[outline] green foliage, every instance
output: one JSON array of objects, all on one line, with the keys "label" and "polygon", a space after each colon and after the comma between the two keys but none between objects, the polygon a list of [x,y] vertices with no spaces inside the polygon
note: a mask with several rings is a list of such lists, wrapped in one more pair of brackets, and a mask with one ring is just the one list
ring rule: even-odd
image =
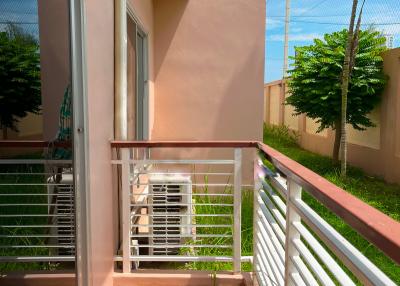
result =
[{"label": "green foliage", "polygon": [[[334,128],[335,123],[341,119],[341,77],[348,31],[346,29],[341,31],[325,35],[323,40],[315,39],[313,45],[295,48],[294,68],[288,72],[290,76],[288,84],[291,95],[287,99],[287,104],[294,105],[296,114],[305,113],[320,124],[319,131],[329,127]],[[374,125],[367,116],[378,103],[388,77],[383,72],[383,61],[381,54],[385,49],[385,39],[379,32],[370,29],[359,32],[359,44],[350,78],[348,98],[347,121],[358,131]]]},{"label": "green foliage", "polygon": [[268,125],[264,123],[264,131],[265,133],[266,131],[269,136],[273,137],[276,143],[288,146],[298,146],[299,134],[295,131],[288,128],[288,126],[282,125],[276,126],[278,125]]},{"label": "green foliage", "polygon": [[20,119],[26,116],[28,112],[37,113],[40,111],[41,98],[40,93],[40,60],[38,43],[34,37],[26,33],[19,27],[9,23],[5,32],[0,32],[0,128],[9,128],[18,132],[16,124]]}]

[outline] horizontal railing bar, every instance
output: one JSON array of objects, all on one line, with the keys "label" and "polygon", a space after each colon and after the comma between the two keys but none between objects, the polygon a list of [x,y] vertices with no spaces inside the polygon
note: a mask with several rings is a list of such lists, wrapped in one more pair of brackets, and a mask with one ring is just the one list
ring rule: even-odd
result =
[{"label": "horizontal railing bar", "polygon": [[259,178],[260,182],[262,185],[263,189],[272,189],[274,193],[278,193],[281,197],[286,198],[287,194],[287,186],[284,184],[287,182],[282,180],[283,178],[279,176],[279,173],[273,173],[273,175],[268,174],[271,172],[265,165],[258,166],[259,168]]},{"label": "horizontal railing bar", "polygon": [[[232,257],[226,256],[189,256],[167,255],[152,255],[154,256],[147,255],[139,256],[130,256],[130,261],[140,261],[147,262],[145,261],[152,262],[150,261],[159,262],[197,262],[195,261],[204,262],[231,262],[233,261]],[[251,262],[251,258],[248,256],[242,256],[241,259],[242,262]],[[115,256],[113,261],[122,261],[122,256]]]},{"label": "horizontal railing bar", "polygon": [[13,249],[30,248],[75,248],[75,245],[73,244],[69,245],[0,245],[0,249]]},{"label": "horizontal railing bar", "polygon": [[272,215],[266,207],[266,211],[264,212],[260,210],[258,210],[257,214],[262,223],[266,226],[270,226],[273,231],[273,232],[278,239],[282,246],[283,245],[285,244],[285,235],[282,229],[279,225],[279,224]]},{"label": "horizontal railing bar", "polygon": [[[276,193],[265,181],[262,181],[262,183],[264,191],[268,193],[273,200],[274,202],[278,207],[282,213],[286,213],[286,207],[285,203]],[[279,194],[284,198],[286,198],[286,189],[285,192]]]},{"label": "horizontal railing bar", "polygon": [[259,244],[261,242],[260,246],[262,246],[263,250],[269,253],[267,254],[270,258],[266,257],[273,260],[270,264],[275,266],[275,272],[277,268],[279,273],[282,279],[283,279],[284,275],[284,266],[283,261],[282,261],[280,256],[274,247],[270,244],[273,242],[269,241],[267,236],[261,236],[258,232],[257,236],[258,240],[257,240]]},{"label": "horizontal railing bar", "polygon": [[133,224],[130,226],[137,227],[206,227],[225,228],[230,228],[233,226],[231,225],[212,225],[206,224],[208,225],[202,224]]},{"label": "horizontal railing bar", "polygon": [[362,282],[374,285],[384,285],[388,286],[391,285],[395,286],[395,284],[378,268],[371,262],[358,250],[344,238],[331,226],[325,221],[302,200],[295,200],[290,202],[302,218],[307,224],[325,243]]},{"label": "horizontal railing bar", "polygon": [[0,207],[4,207],[19,206],[60,206],[71,207],[75,205],[71,204],[50,204],[52,203],[46,204],[42,204],[26,203],[22,203],[18,204],[0,204]]},{"label": "horizontal railing bar", "polygon": [[0,214],[0,218],[15,217],[29,217],[27,218],[36,217],[66,217],[71,218],[69,217],[74,217],[74,213],[67,213],[63,214],[10,214],[4,215]]},{"label": "horizontal railing bar", "polygon": [[17,165],[27,165],[25,164],[33,165],[37,164],[44,165],[48,164],[52,165],[53,164],[72,165],[72,160],[52,160],[34,159],[0,159],[0,165],[4,164],[5,165],[10,165],[8,164]]},{"label": "horizontal railing bar", "polygon": [[160,218],[167,217],[224,217],[229,218],[233,216],[233,214],[199,214],[195,213],[191,214],[184,214],[176,213],[167,212],[169,213],[161,214],[135,214],[131,216],[138,217],[148,216]]},{"label": "horizontal railing bar", "polygon": [[[264,239],[264,241],[267,245],[267,246],[271,247],[270,251],[276,253],[279,258],[279,262],[275,262],[281,265],[283,270],[284,261],[285,257],[284,250],[282,246],[279,242],[275,235],[265,228],[265,227],[259,220],[257,223],[259,229],[262,234],[262,237],[258,232],[257,236],[260,236],[259,239]],[[282,271],[282,276],[284,272],[285,271]],[[273,241],[272,238],[276,238]]]},{"label": "horizontal railing bar", "polygon": [[[234,184],[220,183],[134,183],[134,182],[129,185],[134,186],[178,186],[191,186],[206,187],[208,186],[213,187],[232,187],[233,185]],[[159,194],[154,194],[157,195]]]},{"label": "horizontal railing bar", "polygon": [[306,284],[306,285],[315,286],[319,286],[318,282],[316,280],[309,270],[300,257],[301,256],[290,256],[290,258],[298,271],[298,273]]},{"label": "horizontal railing bar", "polygon": [[297,273],[291,273],[290,277],[291,279],[294,283],[294,285],[299,286],[307,286],[307,284],[305,284],[301,276]]},{"label": "horizontal railing bar", "polygon": [[0,183],[0,186],[71,186],[72,189],[72,184],[58,183]]},{"label": "horizontal railing bar", "polygon": [[[257,214],[258,220],[259,218],[258,224],[261,223],[265,230],[267,230],[268,234],[272,239],[273,237],[273,245],[274,245],[276,249],[282,253],[284,253],[285,236],[282,231],[276,223],[277,222],[272,222],[267,218],[261,215],[260,210]],[[272,227],[271,223],[275,223],[275,228],[277,228],[276,230]],[[284,255],[281,257],[284,258]]]},{"label": "horizontal railing bar", "polygon": [[218,175],[225,176],[230,175],[228,176],[233,176],[233,173],[218,173],[208,172],[210,173],[204,172],[135,172],[135,175],[184,175],[182,176],[189,175]]},{"label": "horizontal railing bar", "polygon": [[274,279],[273,281],[278,285],[284,285],[283,278],[282,274],[279,271],[277,267],[273,261],[271,256],[267,249],[262,246],[258,243],[256,243],[256,249],[260,259],[263,263],[264,265],[268,265]]},{"label": "horizontal railing bar", "polygon": [[258,251],[256,255],[256,259],[258,262],[258,266],[260,267],[261,271],[261,272],[267,279],[269,283],[268,285],[274,286],[279,285],[276,280],[270,267],[269,264],[265,264],[264,261],[259,252]]},{"label": "horizontal railing bar", "polygon": [[253,148],[258,146],[258,141],[111,141],[111,147],[114,148]]},{"label": "horizontal railing bar", "polygon": [[310,233],[306,227],[300,223],[294,221],[293,225],[299,232],[303,238],[307,243],[314,251],[317,255],[330,271],[338,281],[342,285],[354,285],[349,276],[345,272],[337,263],[325,249],[314,236],[314,235]]},{"label": "horizontal railing bar", "polygon": [[177,245],[171,244],[154,244],[146,245],[142,244],[138,244],[136,245],[131,245],[131,247],[146,248],[182,248],[186,247],[191,248],[232,248],[232,245],[214,245],[188,244],[175,244]]},{"label": "horizontal railing bar", "polygon": [[161,207],[162,206],[207,206],[226,207],[233,207],[233,204],[224,204],[218,203],[220,204],[214,203],[216,204],[210,203],[168,203],[163,204],[161,203],[152,204],[144,203],[138,203],[136,204],[130,204],[130,206],[136,206],[134,207],[140,206],[144,207],[151,206]]},{"label": "horizontal railing bar", "polygon": [[[270,170],[267,166],[263,165],[262,161],[260,159],[259,161],[259,166],[261,169],[261,175],[265,176],[272,185],[279,193],[283,198],[286,198],[287,194],[287,190],[286,179],[280,176],[279,173],[275,173]],[[270,187],[266,182],[264,178],[261,176],[260,179],[262,184],[264,188],[269,187]]]},{"label": "horizontal railing bar", "polygon": [[311,253],[309,250],[300,239],[293,239],[292,241],[295,247],[304,259],[307,264],[311,269],[321,283],[325,286],[335,286],[335,284],[317,260]]},{"label": "horizontal railing bar", "polygon": [[157,235],[151,234],[134,234],[129,237],[133,238],[137,237],[138,238],[231,238],[232,236],[233,235],[219,234],[196,234],[190,235],[170,234]]},{"label": "horizontal railing bar", "polygon": [[34,234],[36,235],[28,234],[24,235],[0,235],[0,238],[73,238],[76,236],[72,235],[42,235]]},{"label": "horizontal railing bar", "polygon": [[303,190],[307,191],[319,201],[327,207],[368,240],[375,245],[396,262],[400,264],[400,223],[398,222],[340,188],[319,175],[263,143],[259,143],[258,147],[264,154],[271,163],[278,169],[288,177],[303,187]]},{"label": "horizontal railing bar", "polygon": [[139,165],[162,164],[193,164],[198,165],[202,164],[211,165],[229,165],[234,164],[234,160],[182,160],[184,159],[180,160],[176,159],[178,160],[111,160],[112,165],[113,164],[121,164],[125,163]]},{"label": "horizontal railing bar", "polygon": [[232,197],[233,195],[234,194],[215,193],[192,193],[188,194],[182,193],[160,193],[162,194],[156,193],[141,193],[139,194],[131,194],[131,196],[156,196],[160,197],[177,196],[219,196]]},{"label": "horizontal railing bar", "polygon": [[271,213],[274,218],[277,222],[278,224],[281,228],[283,231],[285,228],[285,219],[283,216],[275,206],[266,195],[263,191],[261,192],[259,192],[261,197],[262,202],[264,202],[264,204],[263,205],[260,201],[260,208],[265,214],[267,209],[269,213]]},{"label": "horizontal railing bar", "polygon": [[10,172],[0,173],[0,175],[8,176],[27,175],[39,176],[46,175],[52,176],[63,175],[72,175],[72,173],[66,172],[65,173],[64,169],[62,173],[51,172],[51,173],[42,172],[38,173],[32,172],[34,173],[28,172]]},{"label": "horizontal railing bar", "polygon": [[[273,285],[270,278],[269,279],[268,273],[264,270],[262,268],[260,263],[257,263],[255,266],[255,273],[258,284],[255,285],[277,286],[275,284]],[[255,257],[257,256],[256,254]]]},{"label": "horizontal railing bar", "polygon": [[0,196],[5,196],[3,197],[10,196],[57,196],[61,198],[67,198],[74,197],[74,195],[73,194],[69,194],[51,193],[42,193],[38,194],[34,193],[11,193],[3,194],[5,193],[0,193]]},{"label": "horizontal railing bar", "polygon": [[[136,187],[135,186],[183,186],[205,187],[229,187],[233,188],[233,184],[225,183],[152,183],[154,184],[148,183],[139,183],[132,182],[131,181],[130,186]],[[241,187],[244,187],[249,188],[254,186],[250,184],[249,184],[242,184]]]},{"label": "horizontal railing bar", "polygon": [[0,262],[74,262],[76,257],[72,256],[0,256]]},{"label": "horizontal railing bar", "polygon": [[59,224],[61,225],[0,225],[0,228],[43,228],[41,227],[46,228],[73,228],[76,226],[72,225],[63,225]]}]

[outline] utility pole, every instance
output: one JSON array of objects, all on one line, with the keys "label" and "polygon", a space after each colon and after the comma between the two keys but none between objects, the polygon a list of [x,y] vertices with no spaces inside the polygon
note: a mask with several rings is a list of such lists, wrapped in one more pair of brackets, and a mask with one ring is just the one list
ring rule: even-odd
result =
[{"label": "utility pole", "polygon": [[290,0],[286,0],[285,17],[285,27],[284,46],[284,60],[283,71],[282,80],[286,75],[286,74],[288,67],[288,51],[289,33],[290,13]]}]

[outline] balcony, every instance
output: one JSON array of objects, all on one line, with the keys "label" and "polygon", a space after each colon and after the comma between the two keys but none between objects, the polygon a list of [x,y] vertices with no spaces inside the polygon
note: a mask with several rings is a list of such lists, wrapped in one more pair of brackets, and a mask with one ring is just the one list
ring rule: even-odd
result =
[{"label": "balcony", "polygon": [[[113,285],[236,285],[397,285],[315,212],[303,197],[309,194],[396,262],[400,263],[400,228],[398,223],[309,170],[262,143],[252,142],[115,142],[111,143],[112,157],[111,162],[115,179],[115,206],[116,222],[113,230],[115,241]],[[75,252],[79,253],[80,239],[76,235],[74,207],[77,201],[70,178],[72,162],[34,158],[30,159],[2,159],[0,204],[2,264],[25,272],[8,272],[0,278],[0,285],[15,285],[26,283],[30,285],[74,285],[74,270]],[[36,148],[47,149],[47,142],[1,142],[0,147]],[[42,270],[39,274],[31,270]]]}]

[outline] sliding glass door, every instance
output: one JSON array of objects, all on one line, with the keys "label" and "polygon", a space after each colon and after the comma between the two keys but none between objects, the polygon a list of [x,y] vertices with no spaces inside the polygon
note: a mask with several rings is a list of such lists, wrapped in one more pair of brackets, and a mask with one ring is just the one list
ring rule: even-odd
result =
[{"label": "sliding glass door", "polygon": [[127,50],[127,84],[128,106],[128,139],[133,140],[148,140],[148,102],[147,79],[147,36],[142,29],[131,13],[128,13],[127,22],[127,37],[128,41]]}]

